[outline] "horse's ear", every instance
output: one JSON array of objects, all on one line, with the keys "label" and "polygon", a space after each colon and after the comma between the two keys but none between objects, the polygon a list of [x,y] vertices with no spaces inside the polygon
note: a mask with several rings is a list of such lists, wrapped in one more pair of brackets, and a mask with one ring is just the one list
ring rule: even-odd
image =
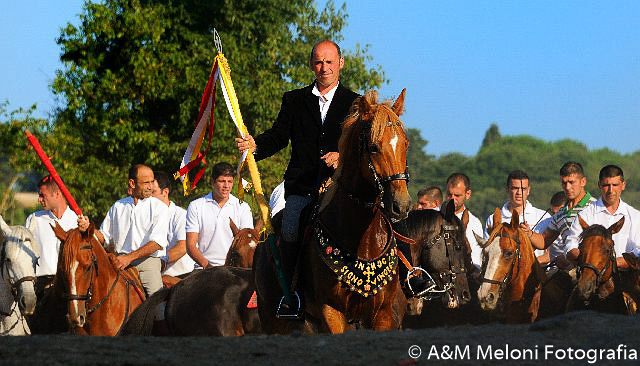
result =
[{"label": "horse's ear", "polygon": [[234,237],[235,237],[239,230],[235,223],[234,223],[232,219],[229,219],[229,224]]},{"label": "horse's ear", "polygon": [[455,203],[453,199],[449,199],[444,206],[444,210],[443,213],[445,220],[450,222],[453,221],[453,217],[455,216]]},{"label": "horse's ear", "polygon": [[362,96],[358,98],[359,107],[358,109],[360,116],[361,120],[370,120],[372,117],[372,107],[370,103],[367,100],[365,96]]},{"label": "horse's ear", "polygon": [[514,209],[512,213],[511,226],[513,229],[517,229],[519,227],[520,221],[519,216],[516,210]]},{"label": "horse's ear", "polygon": [[623,216],[616,223],[612,225],[607,229],[612,235],[617,233],[621,230],[623,226],[625,221],[625,217]]},{"label": "horse's ear", "polygon": [[479,247],[483,249],[487,246],[488,242],[488,240],[486,240],[482,237],[473,232],[473,234],[477,242]]},{"label": "horse's ear", "polygon": [[404,111],[404,101],[406,92],[406,88],[404,88],[396,100],[392,107],[393,112],[398,116],[402,115]]},{"label": "horse's ear", "polygon": [[10,235],[11,231],[10,227],[9,226],[4,220],[2,216],[0,214],[0,229],[3,236],[7,236]]},{"label": "horse's ear", "polygon": [[635,270],[640,270],[640,258],[636,257],[634,254],[630,253],[623,253],[622,255],[625,260],[630,267]]},{"label": "horse's ear", "polygon": [[258,219],[254,227],[255,231],[259,233],[261,232],[264,226],[263,220],[261,219],[262,218]]},{"label": "horse's ear", "polygon": [[469,213],[467,209],[465,209],[463,213],[461,221],[462,221],[463,226],[466,232],[467,226],[468,228],[469,218]]},{"label": "horse's ear", "polygon": [[68,236],[68,232],[63,229],[56,220],[55,226],[53,225],[51,225],[52,228],[56,236],[61,242],[65,242]]},{"label": "horse's ear", "polygon": [[497,208],[494,210],[493,219],[493,225],[491,229],[491,230],[488,231],[491,232],[500,224],[502,220],[500,210],[501,209]]},{"label": "horse's ear", "polygon": [[583,218],[578,215],[578,217],[580,225],[581,226],[583,230],[585,230],[590,226],[582,219]]}]

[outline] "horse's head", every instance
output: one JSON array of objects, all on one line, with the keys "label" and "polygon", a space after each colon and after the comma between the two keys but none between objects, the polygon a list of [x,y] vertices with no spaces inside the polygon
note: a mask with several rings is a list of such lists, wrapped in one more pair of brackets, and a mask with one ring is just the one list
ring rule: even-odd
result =
[{"label": "horse's head", "polygon": [[[377,103],[377,95],[376,91],[370,91],[355,100],[351,108],[351,113],[345,120],[339,148],[340,152],[340,162],[335,176],[338,181],[360,199],[366,201],[373,201],[383,208],[385,215],[395,221],[405,218],[411,204],[411,200],[407,187],[409,177],[407,170],[407,154],[409,142],[402,123],[398,116],[402,114],[406,89],[400,95],[392,106]],[[368,183],[363,184],[361,177]]]},{"label": "horse's head", "polygon": [[474,233],[479,246],[483,249],[483,263],[481,273],[481,285],[478,291],[478,295],[481,306],[484,310],[494,310],[504,292],[509,288],[512,292],[523,289],[512,289],[522,267],[523,254],[531,252],[525,259],[532,259],[533,253],[530,242],[526,240],[526,236],[519,227],[519,217],[517,211],[513,211],[511,223],[507,225],[501,222],[500,210],[496,208],[493,218],[493,225],[489,239],[485,240]]},{"label": "horse's head", "polygon": [[593,225],[589,226],[582,218],[578,216],[579,222],[583,229],[581,236],[581,241],[579,245],[580,253],[577,266],[578,272],[577,292],[582,301],[587,302],[597,290],[600,298],[606,298],[614,289],[612,275],[616,267],[616,261],[614,249],[614,242],[612,236],[620,230],[624,224],[625,218],[623,217],[608,228],[605,228],[601,225]]},{"label": "horse's head", "polygon": [[4,280],[8,281],[13,291],[14,299],[18,304],[20,310],[23,315],[28,315],[32,314],[35,308],[36,300],[34,285],[35,279],[35,269],[38,262],[39,255],[38,246],[30,229],[20,226],[8,226],[0,215],[0,225],[2,237],[0,240],[0,256],[1,274]]},{"label": "horse's head", "polygon": [[53,228],[57,238],[61,241],[58,263],[57,276],[61,276],[61,280],[65,288],[68,292],[63,296],[69,301],[68,314],[68,321],[72,328],[82,328],[87,320],[87,303],[91,299],[94,276],[98,275],[97,261],[93,251],[94,233],[94,227],[92,222],[87,231],[83,232],[76,228],[68,231],[64,231],[57,222]]},{"label": "horse's head", "polygon": [[225,266],[231,266],[245,268],[253,268],[253,259],[255,250],[260,240],[260,232],[262,231],[263,225],[262,220],[257,221],[255,229],[244,228],[246,229],[239,229],[231,219],[230,222],[230,227],[234,236],[231,246],[226,257]]}]

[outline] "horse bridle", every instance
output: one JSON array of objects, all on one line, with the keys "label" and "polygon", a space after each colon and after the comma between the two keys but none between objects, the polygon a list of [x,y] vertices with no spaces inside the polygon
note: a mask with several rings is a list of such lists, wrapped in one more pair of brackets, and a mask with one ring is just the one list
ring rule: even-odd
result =
[{"label": "horse bridle", "polygon": [[[487,243],[491,243],[496,237],[505,237],[516,243],[516,251],[514,252],[510,267],[505,277],[501,281],[485,278],[486,269],[488,261],[488,258],[484,258],[480,276],[481,283],[487,283],[494,284],[499,286],[499,299],[502,298],[502,295],[507,288],[511,283],[514,280],[518,277],[520,272],[521,252],[521,243],[518,235],[514,238],[508,234],[503,236],[504,228],[502,227],[495,235],[491,235]],[[517,274],[513,277],[513,270],[517,260]]]},{"label": "horse bridle", "polygon": [[615,250],[613,246],[608,250],[608,259],[604,267],[600,270],[594,265],[590,263],[578,263],[576,270],[577,277],[579,278],[584,268],[592,270],[596,275],[596,288],[599,288],[605,282],[603,279],[605,273],[611,266],[612,272],[610,278],[614,276],[617,272],[617,265],[615,255]]},{"label": "horse bridle", "polygon": [[8,276],[6,279],[5,276],[4,265],[6,261],[8,261],[6,254],[7,238],[2,245],[2,249],[0,255],[0,275],[2,279],[8,282],[11,287],[12,293],[16,302],[17,300],[18,289],[23,282],[30,281],[35,285],[36,281],[36,276],[25,276],[19,279],[12,283],[11,278]]},{"label": "horse bridle", "polygon": [[[352,193],[347,193],[348,197],[354,201],[366,207],[371,208],[378,204],[384,209],[383,197],[385,192],[383,184],[398,180],[403,180],[409,183],[410,177],[408,170],[408,164],[405,168],[404,172],[399,172],[391,175],[385,176],[380,175],[375,168],[371,156],[374,152],[371,148],[369,141],[371,126],[369,125],[361,129],[359,137],[359,150],[361,154],[364,150],[367,153],[368,167],[372,174],[377,191],[376,200],[367,202],[360,199]],[[399,121],[387,121],[387,127],[391,127],[399,125]]]}]

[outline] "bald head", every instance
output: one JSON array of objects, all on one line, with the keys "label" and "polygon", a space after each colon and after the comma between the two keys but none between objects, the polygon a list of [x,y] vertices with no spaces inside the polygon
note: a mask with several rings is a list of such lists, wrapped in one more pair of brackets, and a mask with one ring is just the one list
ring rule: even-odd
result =
[{"label": "bald head", "polygon": [[311,70],[314,72],[316,81],[316,86],[321,94],[324,94],[336,86],[339,80],[340,72],[344,65],[344,60],[341,53],[340,47],[334,42],[326,40],[316,44],[312,49],[309,62]]}]

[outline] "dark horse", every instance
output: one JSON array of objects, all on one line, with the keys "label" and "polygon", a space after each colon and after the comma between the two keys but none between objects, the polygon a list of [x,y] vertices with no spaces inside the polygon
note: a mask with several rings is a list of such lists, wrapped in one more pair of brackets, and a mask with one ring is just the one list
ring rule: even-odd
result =
[{"label": "dark horse", "polygon": [[476,294],[479,283],[469,275],[475,272],[470,256],[470,247],[465,234],[469,216],[466,209],[460,220],[455,214],[455,206],[452,199],[443,206],[442,211],[430,210],[417,210],[410,212],[406,219],[394,224],[395,230],[402,235],[414,240],[415,244],[410,246],[416,274],[421,275],[430,283],[428,290],[420,299],[410,299],[408,312],[402,327],[409,328],[473,323],[477,323],[487,318],[479,316],[480,309]]},{"label": "dark horse", "polygon": [[260,320],[252,296],[255,292],[251,267],[255,249],[260,243],[260,234],[263,222],[259,221],[254,229],[238,229],[231,220],[230,224],[234,237],[232,244],[227,254],[225,265],[194,272],[182,280],[176,281],[172,288],[164,288],[153,295],[134,312],[121,331],[120,335],[155,335],[153,324],[156,306],[165,305],[165,319],[171,336],[237,336],[261,332]]},{"label": "dark horse", "polygon": [[352,322],[376,330],[399,329],[405,307],[393,308],[398,296],[402,297],[397,270],[396,244],[390,221],[405,218],[410,205],[410,199],[407,187],[406,159],[408,140],[398,115],[402,113],[405,93],[404,89],[393,106],[377,103],[377,92],[370,92],[354,101],[349,115],[344,121],[339,146],[340,155],[338,168],[332,179],[332,183],[319,199],[318,207],[304,236],[302,251],[297,269],[304,291],[306,306],[305,322],[276,319],[275,314],[282,292],[277,284],[268,246],[259,246],[255,254],[254,273],[258,294],[259,309],[262,325],[268,333],[286,333],[296,328],[306,331],[321,331],[341,334]]},{"label": "dark horse", "polygon": [[58,290],[64,292],[63,296],[68,302],[68,313],[67,317],[72,333],[86,335],[116,335],[123,323],[127,321],[129,316],[144,299],[144,291],[135,270],[127,271],[121,271],[116,269],[112,262],[115,256],[106,252],[94,235],[95,226],[91,223],[86,231],[82,233],[78,228],[65,232],[57,223],[53,230],[61,243],[56,277]]},{"label": "dark horse", "polygon": [[608,228],[598,225],[587,225],[582,218],[578,217],[580,224],[583,229],[579,246],[580,252],[578,259],[578,283],[571,295],[571,299],[567,305],[568,310],[586,308],[606,312],[618,313],[631,315],[635,313],[636,304],[631,295],[625,291],[623,277],[629,277],[634,275],[633,271],[622,272],[618,270],[616,260],[613,237],[623,226],[625,221],[624,217]]}]

